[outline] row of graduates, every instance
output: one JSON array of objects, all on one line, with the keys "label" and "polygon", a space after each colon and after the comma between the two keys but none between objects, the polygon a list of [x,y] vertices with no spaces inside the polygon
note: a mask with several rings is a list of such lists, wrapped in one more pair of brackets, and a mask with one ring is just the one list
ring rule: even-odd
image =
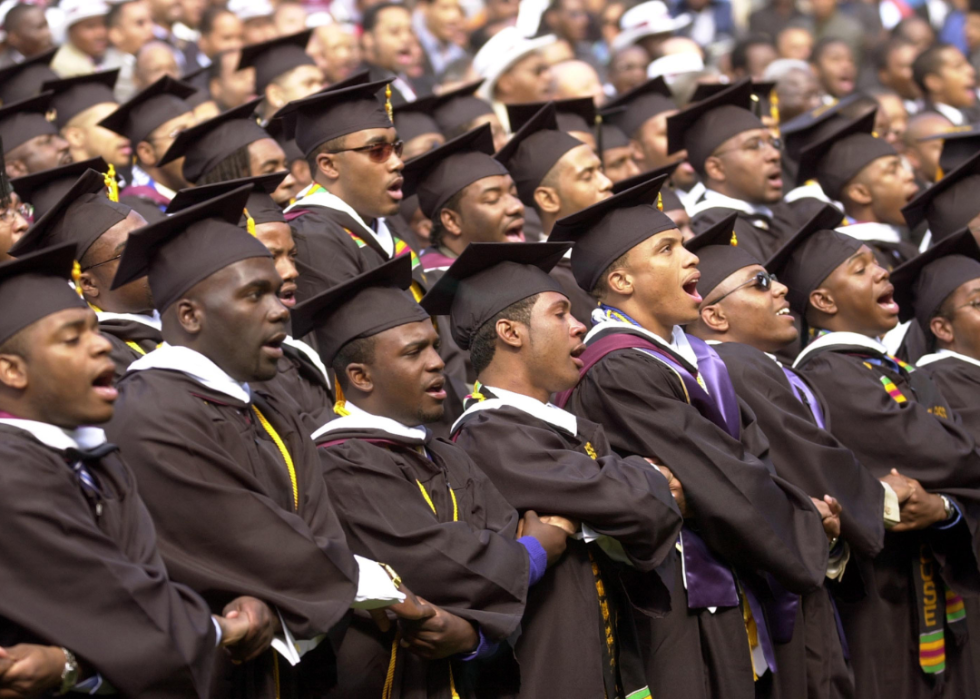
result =
[{"label": "row of graduates", "polygon": [[[190,189],[170,203],[174,216],[142,228],[138,215],[104,196],[102,174],[68,169],[46,173],[25,196],[40,218],[11,252],[21,260],[6,267],[11,280],[32,279],[51,262],[50,244],[65,241],[50,294],[11,286],[22,310],[3,339],[5,351],[67,298],[65,258],[81,260],[78,283],[111,339],[121,395],[107,430],[140,485],[170,577],[202,594],[215,614],[239,594],[257,597],[280,611],[279,627],[297,638],[329,637],[297,668],[322,672],[303,685],[353,696],[389,692],[441,695],[470,691],[623,695],[746,696],[932,696],[970,696],[974,687],[961,597],[975,591],[975,441],[946,400],[874,342],[898,314],[886,273],[860,242],[829,229],[840,221],[824,210],[769,259],[754,252],[731,215],[684,248],[675,223],[660,211],[662,174],[553,224],[549,245],[469,244],[433,286],[379,218],[370,225],[322,184],[284,217],[269,196],[277,177]],[[513,176],[520,192],[562,158],[584,156],[581,143],[559,130],[551,107],[545,107],[495,159],[488,128],[463,136],[389,176],[434,213],[472,182]],[[354,578],[340,539],[357,555],[390,563],[426,601],[395,612],[425,618],[399,626],[411,641],[455,658],[429,663],[398,652],[396,637],[356,615],[341,641],[337,621],[348,617]],[[374,95],[384,84],[361,84],[317,96],[295,106],[295,139],[308,156],[337,138],[360,133],[393,151],[389,116]],[[346,593],[330,599],[330,624],[299,603],[313,597],[323,606],[328,583],[287,557],[309,555],[282,542],[284,522],[309,534],[346,575]],[[188,134],[187,160],[209,158],[256,125],[241,113]],[[459,409],[450,412],[454,389],[432,347],[439,341],[468,353],[480,384]],[[282,667],[270,652],[251,664],[224,668],[231,692],[268,692]],[[789,306],[826,333],[791,371],[764,354],[795,341]],[[957,278],[945,272],[930,278],[922,264],[956,251],[976,257],[964,235],[909,267],[914,300],[934,298],[915,285]],[[148,677],[114,665],[132,653],[82,658],[125,694],[153,691],[126,684]],[[1,614],[32,637],[54,643],[63,639],[12,598]],[[88,512],[105,512],[115,488],[98,489],[94,505],[84,479],[61,466],[57,474]],[[314,336],[316,351],[285,335],[286,314],[276,297],[287,275],[298,285],[291,334]],[[594,294],[601,302],[591,334],[569,313],[573,292]],[[39,448],[22,423],[30,400],[6,407],[5,437]],[[576,537],[559,543],[534,511],[563,516]],[[519,689],[499,686],[517,675],[500,667],[518,627]],[[85,396],[112,397],[103,368],[89,372]],[[750,111],[722,102],[724,121],[759,128]],[[737,323],[738,302],[750,294],[767,302]],[[432,287],[422,305],[438,322],[438,333],[402,288],[421,298],[423,282]],[[67,428],[99,421],[96,415],[40,420]],[[34,580],[27,594],[78,602]],[[455,447],[417,426],[425,422],[455,439]],[[296,230],[297,265],[290,258],[288,214]],[[127,323],[153,329],[140,346]],[[761,261],[787,281],[791,294],[764,272]],[[328,172],[335,153],[318,152],[317,165]],[[524,535],[515,545],[516,510],[524,514]],[[98,479],[105,454],[84,464]],[[12,353],[27,372],[31,352]],[[682,327],[725,345],[708,345]],[[565,267],[565,280],[542,273]],[[39,540],[20,555],[46,550]],[[339,524],[316,524],[314,512]],[[158,677],[187,677],[169,668]]]}]

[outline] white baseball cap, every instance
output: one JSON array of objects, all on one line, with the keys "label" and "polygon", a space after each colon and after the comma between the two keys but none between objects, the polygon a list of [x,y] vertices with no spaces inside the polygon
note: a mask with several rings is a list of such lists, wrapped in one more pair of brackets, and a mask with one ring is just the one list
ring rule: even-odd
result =
[{"label": "white baseball cap", "polygon": [[701,56],[692,52],[683,52],[685,53],[668,54],[651,62],[647,68],[647,78],[654,78],[663,76],[668,84],[679,75],[704,71],[705,65]]},{"label": "white baseball cap", "polygon": [[109,5],[102,0],[64,0],[59,5],[64,17],[64,26],[69,27],[78,22],[95,17],[105,17],[109,12]]},{"label": "white baseball cap", "polygon": [[492,100],[493,91],[496,83],[503,74],[516,63],[531,53],[554,43],[557,39],[553,34],[531,39],[526,38],[516,27],[510,26],[501,30],[484,44],[473,59],[473,69],[485,80],[476,94],[488,100]]},{"label": "white baseball cap", "polygon": [[229,0],[227,9],[244,22],[249,20],[264,17],[271,17],[274,13],[274,8],[269,0]]},{"label": "white baseball cap", "polygon": [[668,7],[662,0],[650,0],[625,11],[620,20],[621,33],[613,40],[611,47],[614,52],[619,51],[635,43],[641,38],[662,34],[671,34],[691,23],[691,17],[686,13],[675,17],[671,17]]}]

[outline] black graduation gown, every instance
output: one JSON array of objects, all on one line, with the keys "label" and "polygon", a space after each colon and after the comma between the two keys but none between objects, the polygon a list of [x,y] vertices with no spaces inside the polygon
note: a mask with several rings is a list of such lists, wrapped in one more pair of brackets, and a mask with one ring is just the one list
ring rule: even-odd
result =
[{"label": "black graduation gown", "polygon": [[[238,595],[252,595],[277,608],[295,639],[311,639],[326,632],[332,634],[293,669],[271,649],[247,665],[224,665],[213,696],[273,697],[278,696],[322,696],[333,682],[332,645],[336,646],[356,590],[358,571],[330,502],[309,433],[287,405],[253,389],[253,400],[283,441],[294,465],[295,489],[282,454],[257,419],[253,407],[207,387],[178,371],[150,369],[127,374],[119,384],[120,396],[107,431],[127,455],[157,526],[160,549],[171,575],[200,593],[216,612]],[[299,506],[293,505],[298,490]]]},{"label": "black graduation gown", "polygon": [[[826,574],[827,543],[818,514],[807,496],[769,471],[770,466],[754,457],[744,445],[705,417],[687,401],[687,392],[675,371],[656,358],[634,349],[611,351],[586,373],[573,392],[567,407],[577,415],[603,421],[614,449],[621,455],[648,455],[667,465],[683,484],[687,501],[694,514],[688,522],[718,559],[734,569],[739,577],[753,580],[760,572],[770,575],[784,588],[799,595],[819,588]],[[674,611],[664,622],[650,623],[647,671],[655,697],[677,692],[679,696],[706,699],[753,697],[755,693],[747,634],[739,607],[720,608],[713,615],[706,608],[690,609],[684,588],[675,586],[672,604]],[[750,410],[741,402],[743,436],[759,429]],[[755,445],[765,441],[764,435],[753,437]]]},{"label": "black graduation gown", "polygon": [[738,213],[734,229],[740,246],[744,248],[761,260],[767,259],[780,248],[785,241],[794,231],[792,227],[788,227],[783,219],[777,215],[772,218],[761,214],[747,214],[741,211],[721,206],[717,206],[701,211],[691,218],[691,228],[695,234],[699,234],[733,213]]},{"label": "black graduation gown", "polygon": [[[855,552],[874,558],[884,545],[884,491],[879,481],[858,462],[854,455],[828,432],[818,426],[809,407],[800,400],[783,371],[769,356],[747,345],[727,342],[713,346],[725,363],[737,393],[750,407],[768,440],[768,453],[778,474],[813,497],[820,498],[826,493],[835,496],[843,507],[841,534]],[[803,602],[803,624],[794,629],[792,644],[777,644],[778,681],[784,696],[806,696],[811,699],[854,696],[853,681],[845,663],[834,614],[825,590],[807,593]],[[829,412],[820,393],[813,388],[820,412],[826,416]],[[803,660],[803,667],[793,668],[794,660]]]},{"label": "black graduation gown", "polygon": [[[616,634],[621,672],[631,667],[642,676],[635,644],[628,644],[636,617],[668,612],[668,590],[674,574],[669,565],[657,571],[673,549],[682,521],[663,476],[638,457],[625,459],[613,455],[601,426],[579,419],[575,435],[516,408],[505,406],[465,414],[454,435],[456,444],[463,448],[519,513],[533,508],[539,515],[556,514],[586,522],[597,532],[618,540],[634,567],[614,563],[597,546],[570,538],[564,555],[529,592],[521,636],[514,649],[521,668],[521,697],[610,697],[620,694],[605,687],[606,633]],[[615,630],[603,631],[594,565],[598,565],[607,600],[620,615]]]},{"label": "black graduation gown", "polygon": [[[336,429],[318,433],[315,439],[330,497],[353,553],[391,564],[412,591],[431,602],[476,624],[488,641],[502,643],[519,628],[528,589],[529,562],[525,548],[516,542],[517,513],[460,447],[436,438],[416,439],[379,429],[343,428],[341,420]],[[381,697],[391,658],[394,630],[384,635],[366,615],[355,616],[338,652],[338,664],[343,668],[360,668],[357,673],[343,673],[331,697]],[[450,699],[450,659],[430,662],[398,649],[392,697]],[[472,682],[477,662],[452,662],[452,678],[459,696],[474,696],[474,687],[507,679],[515,686],[518,677],[485,677],[482,682]],[[416,451],[423,446],[431,459]],[[431,508],[420,488],[432,502]]]},{"label": "black graduation gown", "polygon": [[[850,564],[859,567],[868,596],[857,601],[838,595],[840,612],[851,651],[858,697],[899,699],[935,696],[936,684],[919,666],[919,616],[922,610],[916,598],[915,574],[923,551],[930,552],[939,565],[942,581],[960,595],[977,595],[980,591],[977,558],[980,505],[980,458],[974,440],[924,373],[900,371],[870,363],[886,356],[870,347],[846,344],[846,339],[803,355],[798,360],[799,369],[827,400],[833,433],[876,478],[886,476],[892,468],[920,481],[926,490],[945,494],[958,504],[964,519],[952,529],[886,533],[884,550],[871,561],[859,556]],[[977,691],[967,648],[950,628],[945,633],[946,666],[943,697],[975,697]],[[889,390],[903,396],[900,403]]]},{"label": "black graduation gown", "polygon": [[66,647],[126,697],[207,697],[216,653],[216,633],[205,602],[188,588],[171,581],[157,547],[153,521],[137,493],[134,477],[115,452],[85,466],[102,491],[101,514],[96,515],[96,504],[86,497],[63,452],[46,446],[22,429],[0,424],[0,591],[0,647],[31,642]]},{"label": "black graduation gown", "polygon": [[112,345],[110,356],[115,366],[115,382],[119,381],[132,363],[153,350],[163,341],[161,332],[153,327],[135,320],[118,318],[103,320],[99,322],[99,332],[109,340]]},{"label": "black graduation gown", "polygon": [[333,408],[335,400],[332,389],[325,375],[303,351],[291,345],[282,344],[283,355],[277,363],[278,374],[271,381],[255,383],[253,387],[270,392],[285,403],[292,403],[295,411],[306,426],[307,433],[311,434],[322,425],[334,418]]}]

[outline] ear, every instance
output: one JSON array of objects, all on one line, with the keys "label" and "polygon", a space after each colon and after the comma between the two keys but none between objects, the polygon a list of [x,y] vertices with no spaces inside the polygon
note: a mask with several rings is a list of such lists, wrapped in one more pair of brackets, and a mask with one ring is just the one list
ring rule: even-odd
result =
[{"label": "ear", "polygon": [[872,200],[872,196],[868,187],[862,183],[852,183],[846,187],[843,193],[846,198],[858,205],[867,206],[871,204]]},{"label": "ear", "polygon": [[374,51],[375,45],[374,38],[371,32],[364,32],[361,37],[361,41],[363,52],[365,58],[374,58]]},{"label": "ear", "polygon": [[457,237],[462,235],[462,226],[461,215],[456,211],[444,207],[440,212],[440,221],[444,229],[453,236]]},{"label": "ear", "polygon": [[730,326],[725,313],[723,307],[719,302],[702,308],[700,312],[701,319],[705,326],[717,333],[724,333],[728,332]]},{"label": "ear", "polygon": [[645,163],[645,158],[644,151],[640,142],[634,139],[630,139],[629,145],[632,159],[639,163]]},{"label": "ear", "polygon": [[136,155],[139,164],[151,167],[155,166],[159,159],[151,143],[145,141],[141,141],[136,146]]},{"label": "ear", "polygon": [[534,192],[534,199],[537,206],[541,211],[553,214],[561,210],[561,199],[556,189],[552,187],[548,187],[538,186]]},{"label": "ear", "polygon": [[27,364],[22,356],[11,354],[0,354],[0,384],[8,387],[14,390],[22,391],[28,386]]},{"label": "ear", "polygon": [[110,27],[108,30],[108,38],[110,42],[113,46],[118,46],[123,38],[121,35],[121,30],[117,27]]},{"label": "ear", "polygon": [[341,173],[337,166],[336,154],[326,153],[321,153],[316,156],[316,161],[318,172],[321,173],[330,180],[336,180],[340,178]]},{"label": "ear", "polygon": [[175,303],[175,316],[183,331],[191,335],[197,335],[202,331],[204,323],[204,313],[198,302],[184,297]]},{"label": "ear", "polygon": [[706,159],[704,166],[705,176],[713,181],[722,182],[726,181],[726,175],[724,166],[720,158],[711,156]]},{"label": "ear", "polygon": [[943,80],[938,74],[931,73],[924,76],[924,83],[927,93],[933,93],[941,91]]},{"label": "ear", "polygon": [[513,349],[519,349],[524,345],[525,330],[526,326],[513,320],[505,319],[497,320],[496,326],[497,338]]},{"label": "ear", "polygon": [[349,389],[355,389],[361,393],[370,394],[373,390],[373,380],[371,376],[370,369],[367,364],[359,363],[351,363],[346,368],[345,372],[349,382]]},{"label": "ear", "polygon": [[631,276],[627,270],[623,268],[618,268],[609,272],[607,276],[607,287],[610,292],[623,296],[629,297],[633,294],[635,290],[633,281]]},{"label": "ear", "polygon": [[93,276],[90,272],[86,271],[81,273],[79,280],[80,287],[86,299],[98,299],[100,292],[100,290]]},{"label": "ear", "polygon": [[280,87],[273,83],[265,87],[265,98],[267,102],[273,109],[273,111],[277,110],[285,104],[283,93]]},{"label": "ear", "polygon": [[66,126],[61,130],[61,134],[69,144],[70,148],[75,149],[84,149],[85,141],[85,135],[83,130],[77,127]]},{"label": "ear", "polygon": [[952,343],[955,339],[955,332],[951,321],[946,317],[938,316],[931,319],[929,327],[930,331],[936,336],[937,340],[947,344]]},{"label": "ear", "polygon": [[815,290],[811,291],[809,298],[810,305],[817,311],[826,315],[836,315],[839,310],[831,293],[828,289],[822,287]]},{"label": "ear", "polygon": [[6,159],[6,174],[11,178],[21,177],[29,174],[27,167],[23,161],[19,159],[15,160]]}]

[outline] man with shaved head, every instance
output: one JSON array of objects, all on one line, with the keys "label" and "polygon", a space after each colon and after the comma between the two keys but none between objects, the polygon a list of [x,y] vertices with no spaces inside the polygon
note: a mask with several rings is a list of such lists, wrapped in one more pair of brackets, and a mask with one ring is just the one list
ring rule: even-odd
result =
[{"label": "man with shaved head", "polygon": [[940,178],[939,160],[943,145],[943,139],[934,137],[954,128],[952,124],[945,116],[935,112],[927,112],[913,116],[910,120],[902,139],[902,154],[912,169],[920,188],[934,183]]},{"label": "man with shaved head", "polygon": [[605,100],[605,95],[601,81],[597,72],[589,63],[579,60],[571,60],[558,63],[551,67],[554,83],[555,99],[567,99],[587,97],[592,97],[597,106],[601,106]]}]

